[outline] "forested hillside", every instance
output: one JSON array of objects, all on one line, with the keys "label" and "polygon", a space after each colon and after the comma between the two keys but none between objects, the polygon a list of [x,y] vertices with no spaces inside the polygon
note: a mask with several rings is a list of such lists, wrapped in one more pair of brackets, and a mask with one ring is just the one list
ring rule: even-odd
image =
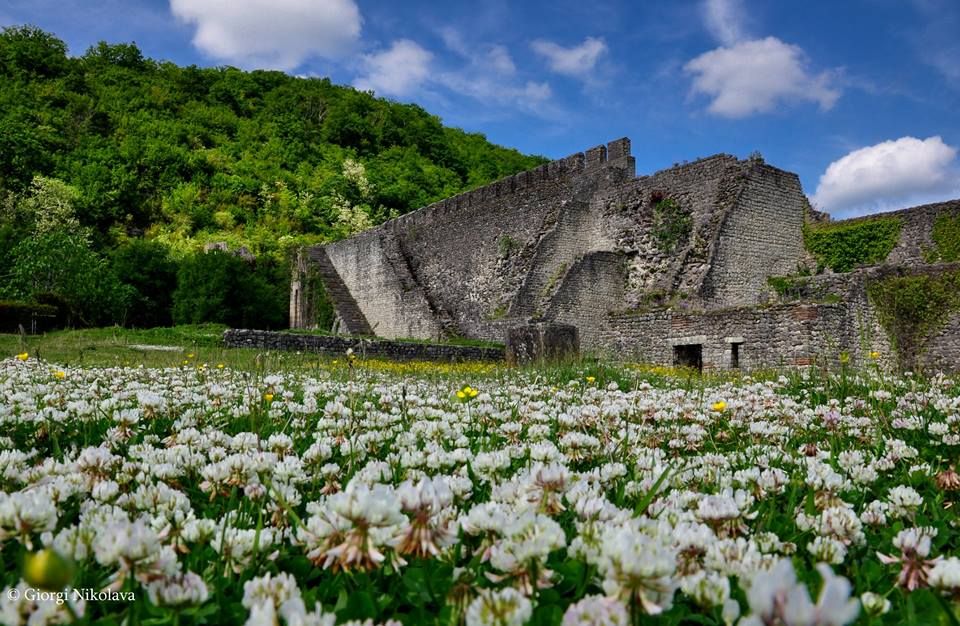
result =
[{"label": "forested hillside", "polygon": [[[440,119],[413,105],[398,104],[321,79],[293,77],[280,72],[178,66],[145,58],[135,44],[98,44],[79,56],[68,56],[65,44],[53,35],[31,27],[13,27],[0,35],[0,299],[53,304],[67,323],[81,325],[120,323],[139,325],[216,321],[239,325],[283,326],[289,253],[295,246],[344,237],[396,215],[542,163],[542,159],[490,144],[484,136],[442,126]],[[258,257],[252,262],[225,253],[198,254],[205,243],[221,241],[236,249],[245,246]]]}]

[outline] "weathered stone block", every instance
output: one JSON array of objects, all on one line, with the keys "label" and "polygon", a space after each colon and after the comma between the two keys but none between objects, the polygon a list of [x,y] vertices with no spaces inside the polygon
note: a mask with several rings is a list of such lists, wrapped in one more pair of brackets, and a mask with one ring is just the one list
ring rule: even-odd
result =
[{"label": "weathered stone block", "polygon": [[545,323],[534,323],[509,329],[506,338],[506,359],[508,364],[513,365],[535,362],[557,362],[574,359],[579,356],[579,333],[577,327],[569,324]]}]

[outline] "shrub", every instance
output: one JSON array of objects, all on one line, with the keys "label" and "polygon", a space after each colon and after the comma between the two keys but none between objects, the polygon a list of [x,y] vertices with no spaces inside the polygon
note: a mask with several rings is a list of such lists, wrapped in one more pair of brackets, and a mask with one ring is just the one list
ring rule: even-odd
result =
[{"label": "shrub", "polygon": [[18,332],[21,326],[28,332],[32,332],[36,322],[36,330],[53,328],[58,312],[57,307],[40,303],[17,301],[0,301],[0,332]]},{"label": "shrub", "polygon": [[199,253],[185,260],[181,265],[177,275],[177,287],[173,294],[173,320],[177,324],[222,323],[233,327],[256,328],[281,328],[287,326],[288,298],[288,278],[281,265],[262,258],[255,266],[229,253],[216,250],[206,253]]},{"label": "shrub", "polygon": [[64,302],[67,324],[86,326],[106,325],[122,322],[133,290],[120,282],[107,263],[91,249],[82,235],[65,231],[54,231],[22,240],[15,248],[10,256],[15,260],[9,275],[9,280],[3,291],[14,298],[24,300],[35,300],[42,293]]},{"label": "shrub", "polygon": [[690,214],[681,207],[677,201],[671,198],[665,198],[656,202],[653,207],[653,228],[652,233],[660,249],[670,253],[689,236],[692,226],[692,219]]},{"label": "shrub", "polygon": [[126,320],[127,325],[145,328],[171,325],[173,318],[172,314],[173,294],[177,284],[177,266],[170,257],[168,248],[161,243],[138,239],[125,244],[114,250],[111,256],[111,264],[118,279],[133,290],[129,310]]}]

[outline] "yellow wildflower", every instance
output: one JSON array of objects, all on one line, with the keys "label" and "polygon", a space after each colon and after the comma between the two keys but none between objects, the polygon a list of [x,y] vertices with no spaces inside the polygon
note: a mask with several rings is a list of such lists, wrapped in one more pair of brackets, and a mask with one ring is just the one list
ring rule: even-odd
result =
[{"label": "yellow wildflower", "polygon": [[58,379],[58,380],[62,380],[65,379],[66,375],[64,371],[61,370],[59,371],[54,372],[54,377]]},{"label": "yellow wildflower", "polygon": [[880,358],[880,352],[876,351],[870,351],[869,355],[871,359],[876,360]]},{"label": "yellow wildflower", "polygon": [[586,382],[591,384],[595,382],[596,380],[597,379],[593,376],[587,376],[586,378]]},{"label": "yellow wildflower", "polygon": [[711,405],[711,410],[718,412],[723,412],[727,407],[727,403],[722,400],[715,402]]},{"label": "yellow wildflower", "polygon": [[218,363],[216,367],[219,369],[223,369],[225,367],[224,363]]},{"label": "yellow wildflower", "polygon": [[16,355],[16,358],[21,361],[26,361],[29,357],[29,356],[27,352],[23,352]]},{"label": "yellow wildflower", "polygon": [[273,400],[275,394],[271,393],[267,392],[268,393],[264,393],[263,397],[265,401],[270,402]]}]

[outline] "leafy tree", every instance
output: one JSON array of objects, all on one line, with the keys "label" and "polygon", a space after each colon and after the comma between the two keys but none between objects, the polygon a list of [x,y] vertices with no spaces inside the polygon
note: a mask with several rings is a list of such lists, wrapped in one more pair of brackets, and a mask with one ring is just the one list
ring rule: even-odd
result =
[{"label": "leafy tree", "polygon": [[66,44],[61,40],[33,26],[12,26],[3,29],[0,33],[0,72],[9,77],[26,79],[35,78],[50,78],[60,76],[67,70],[68,64]]},{"label": "leafy tree", "polygon": [[111,264],[114,272],[119,280],[132,289],[129,309],[126,319],[128,325],[146,328],[171,325],[172,321],[172,311],[173,293],[176,288],[177,268],[176,264],[170,257],[168,248],[161,243],[142,239],[135,239],[119,246],[111,253]]},{"label": "leafy tree", "polygon": [[[92,252],[89,261],[111,258],[112,267],[137,294],[128,321],[140,325],[168,319],[160,293],[169,276],[159,250],[124,249],[132,237],[164,242],[179,259],[212,240],[251,248],[258,256],[257,268],[239,275],[258,284],[236,284],[238,291],[252,291],[276,284],[260,275],[264,266],[276,262],[282,283],[288,273],[284,263],[287,248],[295,242],[321,242],[343,237],[420,206],[537,165],[544,160],[493,145],[482,136],[442,126],[441,120],[416,106],[393,102],[321,79],[302,79],[271,71],[245,72],[235,68],[182,67],[145,58],[136,44],[100,42],[80,57],[68,57],[62,40],[29,25],[0,31],[0,195],[14,194],[14,209],[0,218],[0,273],[11,271],[14,251],[34,234],[31,201],[52,209],[67,190],[76,221],[82,227],[66,249],[78,255]],[[247,303],[248,318],[277,324],[275,312],[254,313]],[[153,269],[140,281],[134,276],[136,262]],[[60,281],[58,291],[70,292]]]},{"label": "leafy tree", "polygon": [[199,253],[187,259],[181,264],[177,277],[177,287],[173,295],[173,319],[176,324],[195,324],[209,322],[225,324],[236,327],[255,328],[281,328],[286,326],[287,302],[287,291],[283,284],[271,284],[270,278],[278,278],[269,266],[258,270],[238,256],[217,250],[204,253]]},{"label": "leafy tree", "polygon": [[63,304],[68,323],[82,325],[110,324],[123,321],[131,290],[118,281],[106,261],[90,248],[89,232],[80,226],[74,215],[73,203],[78,196],[76,189],[56,179],[36,177],[31,185],[29,194],[12,201],[9,212],[18,217],[21,223],[30,225],[30,235],[20,240],[8,254],[12,261],[3,290],[6,296],[27,300],[50,299]]},{"label": "leafy tree", "polygon": [[6,280],[5,295],[22,300],[55,301],[64,305],[68,325],[92,326],[123,323],[131,292],[116,277],[105,260],[91,250],[86,239],[80,234],[63,230],[56,230],[22,240],[13,250],[14,263]]}]

